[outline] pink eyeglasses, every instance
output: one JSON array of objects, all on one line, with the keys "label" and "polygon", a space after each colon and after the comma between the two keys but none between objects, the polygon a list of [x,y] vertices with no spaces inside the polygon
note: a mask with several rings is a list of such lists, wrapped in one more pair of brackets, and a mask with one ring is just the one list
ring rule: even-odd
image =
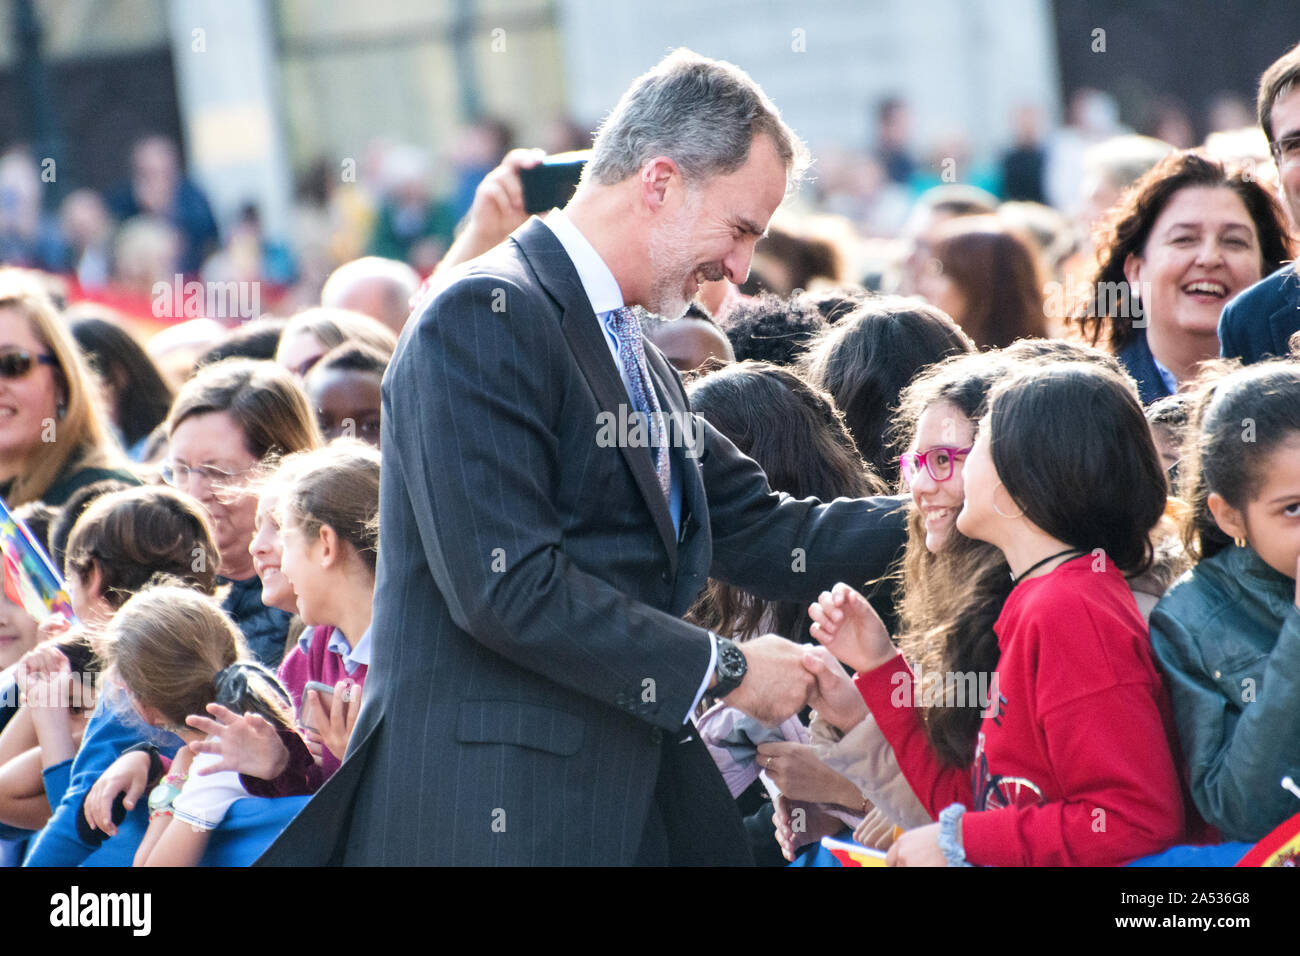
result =
[{"label": "pink eyeglasses", "polygon": [[959,458],[963,458],[971,451],[971,447],[959,448],[939,446],[930,449],[923,453],[909,452],[900,456],[899,462],[902,475],[907,484],[912,485],[923,466],[932,478],[937,482],[945,481],[952,477],[955,461]]}]

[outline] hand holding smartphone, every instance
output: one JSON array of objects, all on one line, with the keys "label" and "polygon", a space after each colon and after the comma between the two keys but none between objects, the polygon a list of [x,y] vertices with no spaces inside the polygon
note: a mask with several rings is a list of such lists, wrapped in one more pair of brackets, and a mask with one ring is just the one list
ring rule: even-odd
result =
[{"label": "hand holding smartphone", "polygon": [[[320,734],[316,724],[328,722],[334,694],[334,687],[319,681],[309,681],[304,685],[300,718],[300,723],[303,729],[315,734]],[[323,713],[318,717],[312,704],[311,691],[316,691],[319,696]]]},{"label": "hand holding smartphone", "polygon": [[560,208],[566,205],[576,189],[584,167],[590,155],[590,149],[548,156],[535,166],[519,170],[525,212],[529,214],[546,212],[553,208]]}]

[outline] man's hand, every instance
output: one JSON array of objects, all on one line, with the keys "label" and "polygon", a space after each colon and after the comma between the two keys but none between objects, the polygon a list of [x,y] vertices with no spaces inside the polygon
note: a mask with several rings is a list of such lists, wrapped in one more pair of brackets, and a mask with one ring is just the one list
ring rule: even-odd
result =
[{"label": "man's hand", "polygon": [[809,613],[813,622],[810,629],[812,636],[831,651],[836,658],[859,672],[869,671],[891,660],[896,652],[882,621],[864,597],[856,590],[841,582],[836,584],[831,592],[822,592],[818,601],[809,606]]},{"label": "man's hand", "polygon": [[218,754],[222,759],[217,763],[197,772],[201,776],[225,770],[233,770],[244,775],[270,781],[279,776],[288,765],[289,753],[272,724],[258,714],[251,713],[240,716],[219,704],[213,703],[206,707],[212,718],[192,714],[186,718],[187,725],[208,735],[203,741],[191,743],[189,747],[193,754]]},{"label": "man's hand", "polygon": [[135,751],[121,756],[102,773],[90,790],[83,804],[85,817],[92,829],[98,829],[111,837],[116,835],[117,829],[112,820],[112,806],[119,794],[125,794],[124,806],[127,811],[133,810],[138,800],[144,793],[148,785],[148,773],[150,766],[150,754],[140,751]]},{"label": "man's hand", "polygon": [[523,191],[519,170],[535,167],[546,155],[542,149],[516,148],[507,153],[500,164],[479,183],[468,215],[465,228],[439,263],[436,271],[441,272],[480,255],[502,242],[529,217],[524,208]]},{"label": "man's hand", "polygon": [[835,657],[825,647],[805,648],[803,665],[814,678],[814,686],[810,694],[809,703],[821,717],[842,732],[846,733],[859,724],[870,713],[860,693]]},{"label": "man's hand", "polygon": [[806,705],[813,682],[812,676],[802,665],[804,647],[771,633],[739,645],[746,658],[747,668],[741,684],[725,698],[727,704],[772,727],[797,713]]}]

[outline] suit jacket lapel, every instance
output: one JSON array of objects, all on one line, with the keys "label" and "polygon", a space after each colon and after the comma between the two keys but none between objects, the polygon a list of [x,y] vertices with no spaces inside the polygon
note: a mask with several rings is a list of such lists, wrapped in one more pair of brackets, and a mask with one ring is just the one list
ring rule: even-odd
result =
[{"label": "suit jacket lapel", "polygon": [[[544,287],[564,311],[561,323],[565,337],[602,411],[609,412],[617,422],[634,410],[600,325],[569,257],[550,229],[536,216],[513,234]],[[675,533],[668,505],[659,484],[650,447],[635,447],[619,442],[619,449],[627,463],[667,550],[674,574],[678,559]],[[592,421],[593,434],[598,424]]]}]

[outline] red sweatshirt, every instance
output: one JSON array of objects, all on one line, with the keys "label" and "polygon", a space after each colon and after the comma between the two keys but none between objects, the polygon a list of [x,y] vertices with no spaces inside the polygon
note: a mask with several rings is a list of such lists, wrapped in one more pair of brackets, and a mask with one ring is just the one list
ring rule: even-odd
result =
[{"label": "red sweatshirt", "polygon": [[1174,727],[1172,712],[1155,665],[1147,629],[1121,572],[1106,558],[1085,555],[1013,588],[995,625],[1001,656],[988,695],[998,699],[985,713],[972,769],[942,766],[929,744],[912,697],[921,704],[921,696],[898,692],[914,679],[901,655],[854,680],[894,751],[906,779],[933,817],[954,801],[968,807],[961,826],[966,858],[975,865],[1116,865],[1166,849],[1180,840],[1184,832],[1183,804],[1168,731]]}]

